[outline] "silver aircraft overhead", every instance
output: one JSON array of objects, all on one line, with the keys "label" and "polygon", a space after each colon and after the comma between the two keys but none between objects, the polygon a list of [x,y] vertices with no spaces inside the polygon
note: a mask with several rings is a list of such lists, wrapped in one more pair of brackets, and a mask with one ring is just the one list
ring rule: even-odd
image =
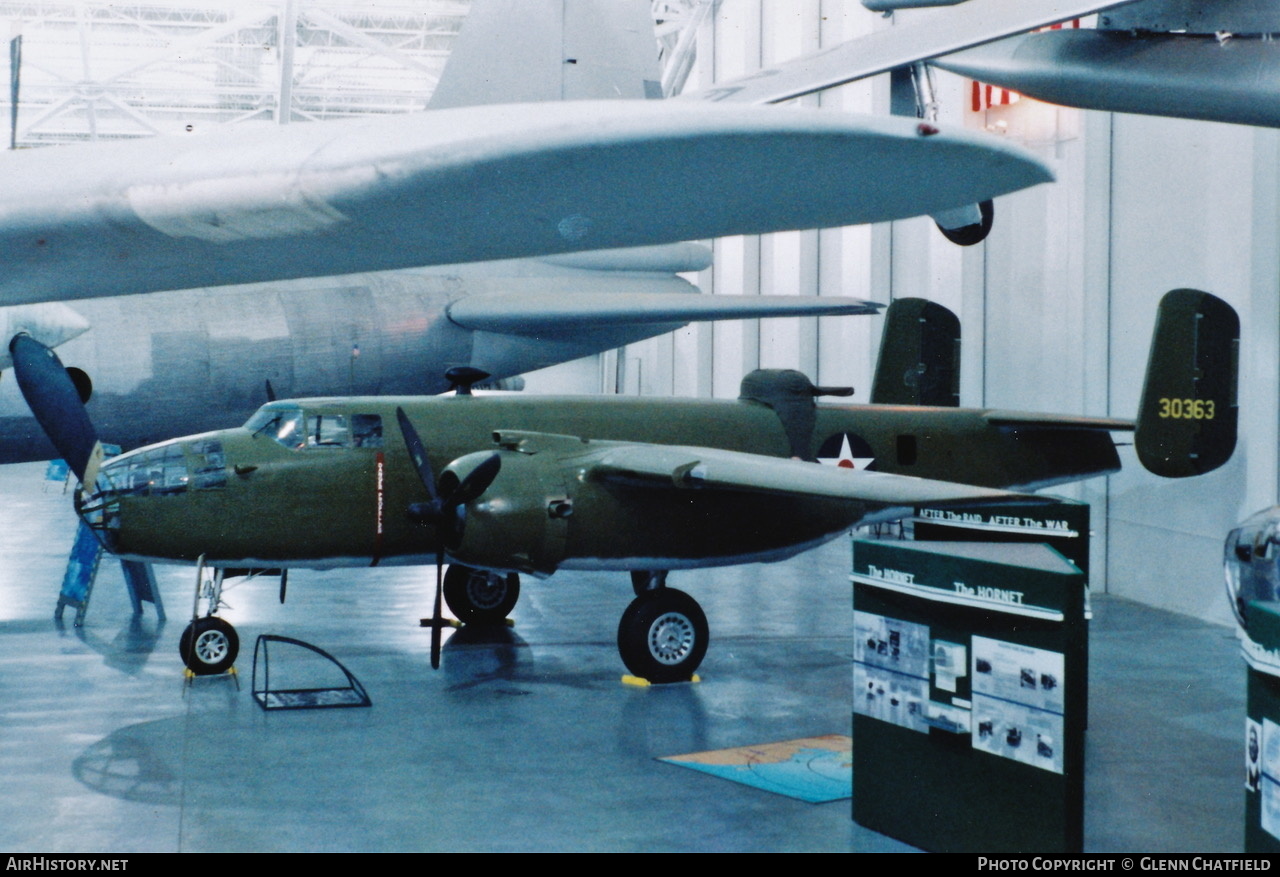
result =
[{"label": "silver aircraft overhead", "polygon": [[[960,6],[858,39],[706,91],[698,96],[715,100],[780,101],[927,59],[932,66],[1055,104],[1082,108],[1273,127],[1280,127],[1280,23],[1280,7],[1272,0],[1131,0],[1077,3],[1057,0],[861,0],[866,8],[882,12],[938,6]],[[1099,12],[1096,28],[1030,31]]]},{"label": "silver aircraft overhead", "polygon": [[[250,129],[243,125],[204,136],[29,150],[0,156],[9,173],[0,197],[0,304],[69,298],[93,327],[60,351],[77,376],[105,438],[127,448],[241,419],[265,398],[266,384],[285,395],[439,392],[448,367],[468,364],[503,378],[663,333],[693,320],[875,312],[865,301],[835,298],[704,296],[676,274],[708,267],[708,248],[680,241],[725,233],[843,224],[913,214],[1046,181],[1051,175],[1041,162],[992,138],[922,129],[906,121],[764,107],[716,108],[659,100],[659,72],[648,4],[571,0],[476,0],[426,112],[406,116]],[[11,382],[0,381],[0,462],[46,458],[53,453]],[[447,264],[531,253],[557,254],[544,258]],[[620,250],[599,248],[662,241],[661,245]]]},{"label": "silver aircraft overhead", "polygon": [[[128,449],[191,431],[219,428],[242,419],[267,399],[267,381],[281,397],[350,394],[431,394],[449,389],[443,373],[452,366],[471,365],[502,378],[585,356],[666,332],[695,320],[775,316],[875,313],[879,307],[856,299],[829,297],[704,295],[676,273],[707,267],[711,252],[699,244],[684,245],[308,279],[82,300],[69,305],[56,302],[0,309],[0,326],[9,338],[23,330],[50,347],[55,346],[80,386],[92,392],[88,404],[105,440]],[[0,382],[0,463],[47,459],[56,455],[12,380]]]},{"label": "silver aircraft overhead", "polygon": [[[229,126],[198,137],[166,137],[9,152],[0,157],[0,252],[0,305],[72,299],[659,244],[722,236],[868,223],[943,211],[1053,179],[1042,160],[993,136],[907,120],[817,110],[659,100],[557,99],[446,106],[410,114],[280,126]],[[568,3],[505,3],[511,15],[607,8],[578,0]],[[552,56],[560,69],[586,63],[557,49]],[[587,43],[592,27],[571,34]],[[618,16],[600,11],[600,24]]]},{"label": "silver aircraft overhead", "polygon": [[1057,104],[1092,109],[1273,127],[1280,127],[1280,44],[1273,39],[1280,30],[1280,6],[1270,0],[1143,0],[1099,16],[1096,29],[1072,29],[1020,35],[937,59],[934,66]]},{"label": "silver aircraft overhead", "polygon": [[1136,2],[1132,0],[961,0],[947,4],[925,0],[883,0],[877,3],[864,3],[870,8],[887,11],[924,6],[946,6],[903,24],[847,41],[826,49],[683,95],[681,99],[702,101],[746,103],[777,103],[988,43],[1007,37]]}]

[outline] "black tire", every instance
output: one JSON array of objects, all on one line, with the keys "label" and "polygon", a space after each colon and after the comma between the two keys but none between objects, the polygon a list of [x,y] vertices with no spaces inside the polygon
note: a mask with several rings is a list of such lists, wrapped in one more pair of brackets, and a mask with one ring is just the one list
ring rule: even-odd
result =
[{"label": "black tire", "polygon": [[189,624],[181,635],[179,646],[180,654],[185,665],[196,675],[212,675],[225,672],[233,665],[238,654],[239,645],[238,636],[234,628],[221,618],[211,616],[198,619]]},{"label": "black tire", "polygon": [[705,615],[697,602],[687,594],[674,588],[666,587],[644,592],[636,597],[623,613],[618,630],[618,647],[623,662],[632,674],[656,684],[689,681],[705,656],[709,641],[709,629]]},{"label": "black tire", "polygon": [[503,623],[517,603],[519,595],[519,576],[514,573],[500,573],[472,568],[458,564],[451,564],[445,573],[443,585],[443,594],[449,608],[462,624],[491,625]]}]

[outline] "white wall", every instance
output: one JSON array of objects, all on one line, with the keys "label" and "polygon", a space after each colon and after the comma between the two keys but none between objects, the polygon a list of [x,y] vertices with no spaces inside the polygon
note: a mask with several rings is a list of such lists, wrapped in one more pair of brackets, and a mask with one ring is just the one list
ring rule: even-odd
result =
[{"label": "white wall", "polygon": [[[943,123],[979,125],[1001,118],[1051,120],[1056,135],[1033,134],[1026,144],[1053,165],[1058,182],[997,199],[995,229],[985,244],[963,250],[944,241],[927,218],[877,226],[716,241],[714,266],[696,279],[712,294],[851,295],[885,302],[904,296],[928,297],[957,311],[963,326],[962,404],[1121,417],[1135,416],[1157,303],[1169,288],[1192,287],[1211,291],[1234,305],[1242,320],[1241,441],[1235,457],[1223,470],[1195,479],[1170,481],[1143,471],[1130,446],[1121,449],[1123,472],[1056,491],[1092,505],[1094,587],[1167,609],[1225,623],[1231,619],[1222,589],[1221,550],[1226,531],[1252,512],[1277,502],[1280,383],[1280,228],[1277,175],[1280,146],[1276,130],[1070,110],[1033,110],[1040,116],[966,113],[967,82],[938,72]],[[757,366],[800,367],[821,383],[855,385],[857,402],[868,398],[881,327],[879,318],[824,318],[820,320],[772,320],[697,326],[622,351],[629,392],[735,397],[742,374]],[[718,16],[704,28],[691,87],[700,87],[892,24],[851,0],[723,0]],[[887,83],[880,78],[823,93],[817,100],[834,111],[887,112]]]},{"label": "white wall", "polygon": [[1131,341],[1132,327],[1149,326],[1156,301],[1168,289],[1183,286],[1211,291],[1236,307],[1242,321],[1240,444],[1232,461],[1217,472],[1194,479],[1169,481],[1145,474],[1136,463],[1111,480],[1108,581],[1113,592],[1164,608],[1226,622],[1230,619],[1222,587],[1221,554],[1225,532],[1250,513],[1276,502],[1277,425],[1277,342],[1280,284],[1277,280],[1277,131],[1239,126],[1117,115],[1113,122],[1110,279],[1111,399],[1114,414],[1136,410],[1146,352]]}]

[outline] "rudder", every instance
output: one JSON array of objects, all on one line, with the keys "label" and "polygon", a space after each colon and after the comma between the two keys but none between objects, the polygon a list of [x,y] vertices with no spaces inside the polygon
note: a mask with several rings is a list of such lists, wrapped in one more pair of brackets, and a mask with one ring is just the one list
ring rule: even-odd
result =
[{"label": "rudder", "polygon": [[1239,317],[1230,305],[1209,293],[1191,289],[1176,289],[1167,293],[1160,302],[1136,428],[1135,445],[1140,461],[1152,473],[1172,478],[1200,475],[1220,467],[1231,458],[1237,439],[1238,406],[1237,393],[1240,329]]},{"label": "rudder", "polygon": [[871,404],[920,405],[954,407],[959,405],[960,325],[958,317],[946,307],[922,298],[902,298],[892,301],[887,310],[885,326],[871,394]]}]

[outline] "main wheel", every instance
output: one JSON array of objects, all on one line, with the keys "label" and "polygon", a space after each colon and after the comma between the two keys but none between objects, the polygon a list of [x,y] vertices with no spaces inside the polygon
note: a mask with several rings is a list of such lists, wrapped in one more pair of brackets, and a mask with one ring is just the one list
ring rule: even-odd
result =
[{"label": "main wheel", "polygon": [[224,672],[232,666],[238,654],[239,645],[238,636],[234,628],[221,618],[210,616],[197,619],[188,625],[181,635],[179,646],[180,654],[185,665],[196,675],[211,675]]},{"label": "main wheel", "polygon": [[709,631],[706,617],[698,603],[686,593],[673,588],[666,587],[644,592],[636,597],[623,613],[618,630],[618,647],[623,662],[632,674],[655,684],[690,680],[705,655],[709,640]]},{"label": "main wheel", "polygon": [[477,569],[457,564],[451,564],[445,574],[443,585],[443,595],[450,609],[458,619],[465,624],[493,625],[503,623],[518,601],[519,593],[519,576],[513,572],[506,574]]}]

